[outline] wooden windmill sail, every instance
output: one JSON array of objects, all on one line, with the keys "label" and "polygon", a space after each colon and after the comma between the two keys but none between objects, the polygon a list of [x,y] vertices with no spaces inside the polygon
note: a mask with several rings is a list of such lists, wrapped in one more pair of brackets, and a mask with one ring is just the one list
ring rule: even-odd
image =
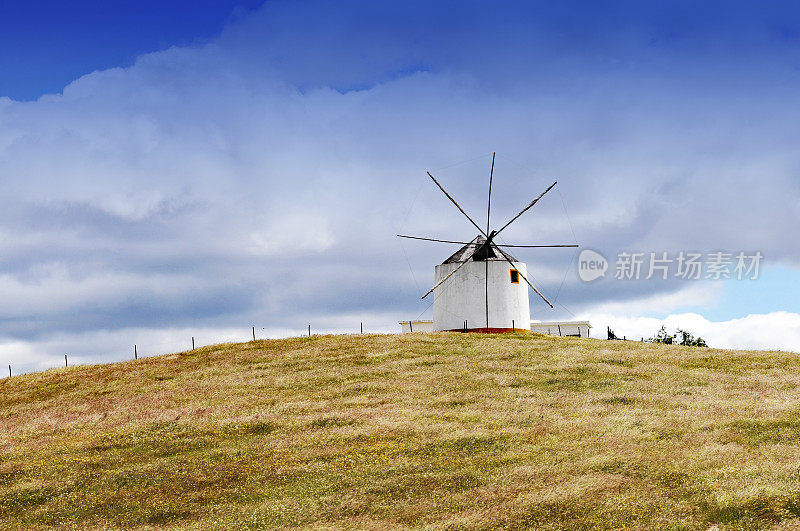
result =
[{"label": "wooden windmill sail", "polygon": [[441,265],[459,263],[459,265],[440,278],[432,288],[422,296],[423,299],[432,293],[436,294],[447,282],[458,275],[460,270],[468,264],[483,262],[485,268],[484,279],[484,287],[485,330],[504,328],[505,326],[490,326],[490,262],[506,261],[511,267],[511,283],[516,276],[522,278],[529,287],[546,303],[552,308],[552,304],[528,279],[519,266],[521,263],[511,256],[506,248],[553,248],[578,247],[574,244],[542,244],[526,245],[500,244],[495,241],[498,235],[532,207],[558,183],[553,183],[519,212],[497,230],[491,230],[491,200],[495,154],[493,153],[490,173],[486,225],[485,230],[476,223],[430,172],[426,173],[436,185],[464,216],[479,232],[478,236],[470,241],[444,240],[434,238],[397,234],[398,237],[445,243],[460,244],[464,246]]}]

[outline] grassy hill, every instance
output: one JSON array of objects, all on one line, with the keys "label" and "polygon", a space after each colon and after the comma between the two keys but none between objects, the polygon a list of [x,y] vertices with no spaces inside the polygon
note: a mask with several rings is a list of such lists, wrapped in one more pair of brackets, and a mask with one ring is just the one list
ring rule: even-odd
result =
[{"label": "grassy hill", "polygon": [[800,528],[800,355],[780,352],[747,352],[528,335],[441,334],[330,336],[218,345],[187,352],[110,365],[84,366],[16,377],[0,381],[0,528],[70,527],[241,528],[284,526],[384,528],[388,527],[586,529],[709,529]]}]

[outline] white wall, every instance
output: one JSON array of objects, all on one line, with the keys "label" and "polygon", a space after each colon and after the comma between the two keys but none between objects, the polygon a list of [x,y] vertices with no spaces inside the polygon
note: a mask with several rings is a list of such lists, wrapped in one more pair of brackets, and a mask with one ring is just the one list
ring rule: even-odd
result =
[{"label": "white wall", "polygon": [[[528,293],[529,288],[521,277],[518,284],[511,283],[510,276],[511,265],[506,261],[467,262],[467,264],[434,291],[434,330],[447,330],[462,329],[466,319],[468,328],[486,328],[486,288],[485,284],[487,263],[489,274],[489,328],[512,328],[512,319],[516,328],[527,329],[530,325],[530,313]],[[436,282],[438,282],[461,264],[458,263],[436,265],[435,271]],[[527,275],[526,265],[521,262],[514,262],[515,266],[523,275]]]},{"label": "white wall", "polygon": [[590,323],[587,321],[557,321],[555,322],[531,322],[530,327],[532,332],[544,334],[567,336],[571,336],[590,337]]},{"label": "white wall", "polygon": [[433,325],[433,321],[427,320],[422,321],[416,320],[414,321],[400,321],[399,323],[401,326],[401,333],[433,332],[434,330]]}]

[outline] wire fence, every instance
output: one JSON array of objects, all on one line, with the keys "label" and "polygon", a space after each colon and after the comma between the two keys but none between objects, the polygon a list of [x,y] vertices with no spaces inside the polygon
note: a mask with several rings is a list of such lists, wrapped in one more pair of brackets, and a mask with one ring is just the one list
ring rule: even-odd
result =
[{"label": "wire fence", "polygon": [[[76,357],[81,360],[81,356],[72,356],[68,353],[64,354],[64,367],[68,368],[77,365],[98,365],[116,363],[124,361],[134,361],[166,354],[177,348],[175,342],[164,342],[153,344],[152,342],[147,344],[148,349],[142,349],[142,344],[136,343],[132,345],[131,357],[127,359],[116,359],[111,361],[87,363],[82,362],[74,363]],[[296,337],[311,337],[315,334],[312,325],[308,323],[302,333],[276,337],[258,337],[257,331],[266,328],[253,326],[248,330],[247,341],[255,341],[273,339],[286,339]],[[34,370],[24,370],[20,372],[14,372],[14,364],[8,364],[8,373],[3,377],[6,379],[27,374],[34,374],[57,368],[61,365],[55,363],[47,368],[41,366]],[[364,323],[360,321],[358,329],[353,332],[321,330],[319,335],[364,335]],[[198,341],[196,336],[191,336],[185,345],[191,345],[191,350],[195,350],[204,346]],[[419,320],[402,321],[409,323],[410,331],[414,333],[413,324]],[[610,331],[608,340],[628,340],[614,336]],[[571,336],[570,334],[562,334],[559,326],[558,332],[550,335]],[[207,343],[210,345],[234,341],[218,341]],[[381,330],[366,333],[388,333]],[[590,337],[587,329],[586,338]],[[468,323],[465,321],[465,330]],[[423,331],[418,329],[417,332]]]},{"label": "wire fence", "polygon": [[[33,370],[24,370],[20,372],[15,372],[13,364],[7,364],[8,372],[4,379],[12,378],[16,376],[39,373],[60,367],[67,367],[78,365],[98,365],[116,363],[126,361],[134,361],[166,354],[176,347],[175,342],[162,342],[160,343],[148,343],[146,350],[140,348],[143,344],[136,343],[132,345],[131,357],[127,359],[122,358],[103,362],[85,363],[74,363],[76,358],[81,359],[81,356],[72,355],[68,353],[64,354],[63,366],[56,363],[48,367],[41,366]],[[308,323],[301,333],[276,337],[258,337],[257,331],[267,329],[263,327],[250,326],[246,341],[254,341],[274,339],[286,339],[296,337],[310,337],[314,335],[312,325]],[[320,335],[324,334],[345,335],[364,335],[364,323],[360,321],[358,329],[352,332],[322,330]],[[195,336],[190,336],[187,346],[191,344],[191,351],[204,347]],[[207,343],[210,345],[228,342],[223,340]],[[380,331],[376,331],[372,333],[386,333]]]}]

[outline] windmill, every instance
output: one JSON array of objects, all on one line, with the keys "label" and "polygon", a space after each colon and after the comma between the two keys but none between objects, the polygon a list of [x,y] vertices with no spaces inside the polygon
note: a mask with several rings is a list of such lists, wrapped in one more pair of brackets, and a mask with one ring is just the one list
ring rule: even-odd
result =
[{"label": "windmill", "polygon": [[[510,225],[542,199],[558,182],[553,183],[506,223],[496,230],[491,230],[491,200],[495,153],[493,153],[489,179],[486,225],[485,230],[476,223],[431,173],[426,173],[440,190],[479,232],[478,236],[468,242],[398,234],[402,238],[463,245],[460,249],[436,268],[436,284],[423,295],[422,300],[434,293],[434,329],[495,332],[529,329],[530,317],[527,286],[531,288],[551,309],[554,305],[527,279],[527,266],[510,255],[508,248],[555,248],[578,247],[574,244],[550,244],[528,245],[499,244],[495,240]],[[519,283],[520,277],[528,286]]]}]

